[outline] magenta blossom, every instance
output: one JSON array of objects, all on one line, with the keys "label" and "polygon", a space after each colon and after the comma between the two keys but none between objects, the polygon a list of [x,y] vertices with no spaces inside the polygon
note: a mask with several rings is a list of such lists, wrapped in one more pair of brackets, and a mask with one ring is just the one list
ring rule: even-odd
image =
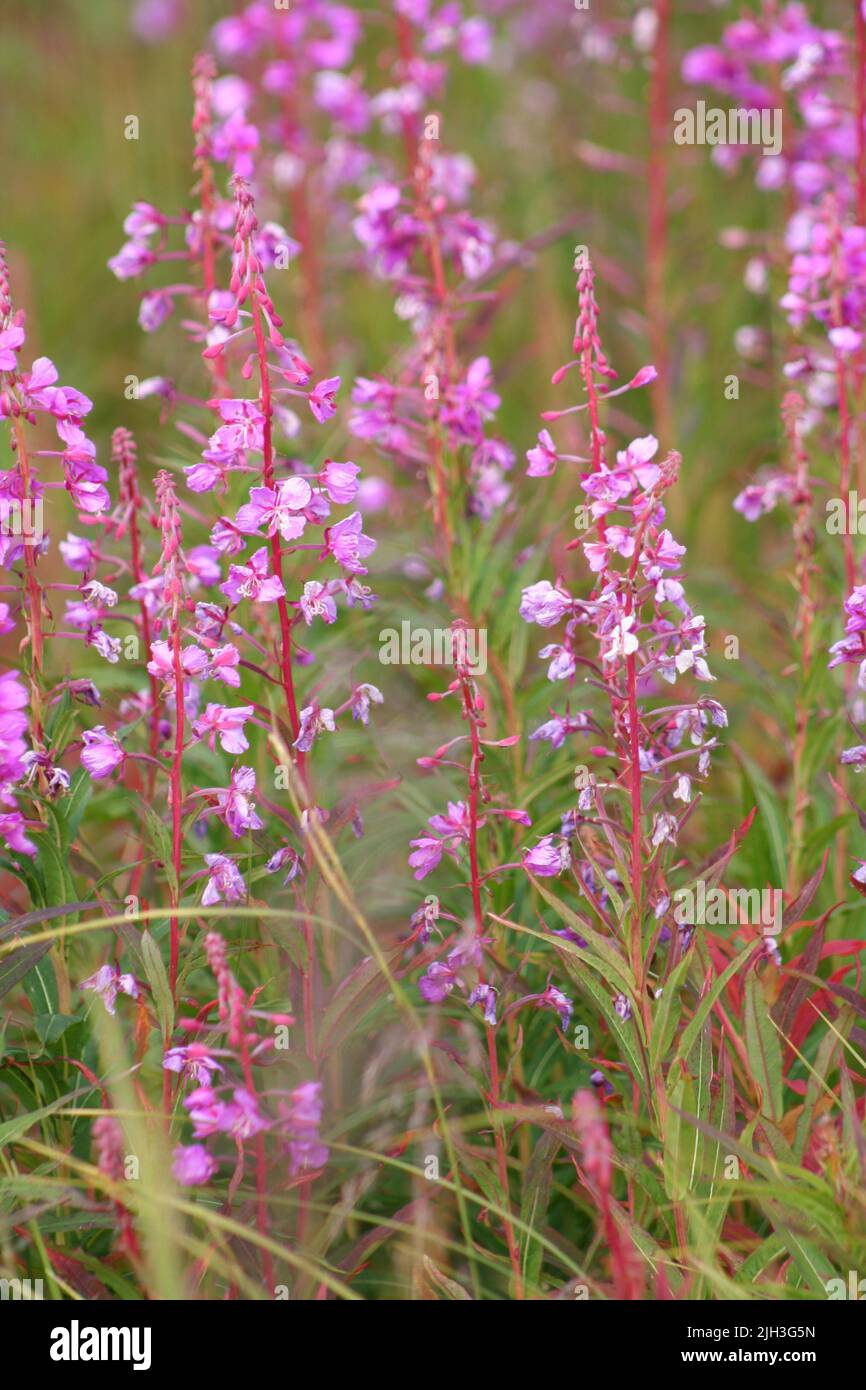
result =
[{"label": "magenta blossom", "polygon": [[174,1149],[172,1167],[172,1173],[176,1181],[183,1186],[199,1186],[208,1182],[218,1170],[218,1165],[202,1144],[195,1144],[187,1146],[180,1145]]},{"label": "magenta blossom", "polygon": [[342,567],[352,573],[363,574],[368,572],[361,562],[376,549],[376,541],[362,533],[362,518],[359,512],[355,512],[332,527],[328,528],[325,533],[325,553],[330,553]]},{"label": "magenta blossom", "polygon": [[215,1074],[223,1069],[222,1065],[214,1060],[205,1045],[197,1043],[193,1043],[186,1046],[180,1046],[169,1049],[164,1053],[163,1064],[164,1069],[180,1074],[184,1080],[195,1082],[198,1086],[209,1086]]},{"label": "magenta blossom", "polygon": [[540,877],[556,876],[568,868],[571,861],[570,851],[567,841],[560,836],[548,835],[542,838],[534,848],[524,851],[522,862],[524,868]]},{"label": "magenta blossom", "polygon": [[332,418],[336,412],[335,397],[341,383],[340,376],[319,381],[310,393],[308,399],[311,411],[318,422],[323,423]]},{"label": "magenta blossom", "polygon": [[244,733],[244,723],[253,717],[253,706],[230,707],[210,702],[206,707],[204,715],[193,722],[193,732],[197,738],[207,740],[209,747],[214,747],[216,737],[219,736],[221,747],[230,754],[241,754],[248,749],[249,743]]},{"label": "magenta blossom", "polygon": [[253,554],[248,565],[230,565],[229,577],[219,588],[237,605],[243,598],[262,603],[274,601],[284,596],[284,586],[278,576],[269,574],[269,563],[267,550],[263,547]]},{"label": "magenta blossom", "polygon": [[80,988],[92,990],[101,997],[109,1014],[114,1015],[116,997],[119,992],[135,999],[139,999],[139,990],[133,974],[121,974],[116,965],[106,964],[80,984]]},{"label": "magenta blossom", "polygon": [[250,767],[240,767],[232,771],[230,789],[216,789],[218,811],[234,837],[238,838],[247,830],[263,829],[263,823],[255,811],[251,797],[256,787],[255,770]]},{"label": "magenta blossom", "polygon": [[110,776],[116,768],[123,764],[127,753],[116,738],[100,725],[84,732],[82,738],[84,746],[80,754],[80,761],[92,779],[97,780]]},{"label": "magenta blossom", "polygon": [[202,896],[202,905],[209,906],[224,900],[228,903],[242,901],[246,895],[246,886],[242,875],[232,859],[222,854],[209,854],[204,857],[209,870],[209,877]]}]

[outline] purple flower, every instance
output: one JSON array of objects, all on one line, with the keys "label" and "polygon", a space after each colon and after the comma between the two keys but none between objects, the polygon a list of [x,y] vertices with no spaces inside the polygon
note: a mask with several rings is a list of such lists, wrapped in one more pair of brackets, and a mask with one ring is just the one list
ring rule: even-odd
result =
[{"label": "purple flower", "polygon": [[418,984],[422,998],[429,1003],[441,1003],[453,989],[457,978],[455,969],[446,962],[432,962],[425,974],[420,977]]},{"label": "purple flower", "polygon": [[335,721],[333,709],[327,708],[322,708],[314,702],[300,711],[299,721],[300,725],[298,736],[292,746],[303,752],[309,751],[318,735],[324,731],[335,732]]},{"label": "purple flower", "polygon": [[573,716],[567,714],[562,716],[556,715],[541,725],[529,735],[529,741],[547,740],[553,749],[557,749],[562,746],[567,735],[571,733],[585,731],[587,726],[586,714],[581,713]]},{"label": "purple flower", "polygon": [[288,871],[283,881],[284,887],[295,878],[302,870],[302,863],[296,851],[291,847],[287,845],[282,847],[269,858],[266,864],[267,873],[277,873],[288,864]]},{"label": "purple flower", "polygon": [[202,898],[202,905],[209,906],[223,900],[229,903],[241,901],[246,895],[246,884],[233,859],[221,854],[207,854],[204,859],[209,869],[209,876]]},{"label": "purple flower", "polygon": [[196,1043],[169,1049],[164,1053],[163,1064],[164,1069],[180,1074],[186,1080],[194,1081],[198,1086],[209,1086],[215,1073],[224,1070],[222,1066],[213,1059],[204,1045]]},{"label": "purple flower", "polygon": [[543,627],[553,627],[572,611],[572,599],[566,592],[553,586],[547,580],[542,580],[524,589],[519,610],[521,617],[528,622],[533,622]]},{"label": "purple flower", "polygon": [[82,765],[93,780],[97,780],[110,776],[114,770],[124,762],[126,755],[125,751],[116,738],[107,732],[104,726],[96,726],[93,730],[84,731],[82,738],[84,746],[80,754],[80,760]]},{"label": "purple flower", "polygon": [[259,487],[252,488],[250,492],[250,502],[239,509],[234,523],[242,533],[252,533],[264,526],[269,537],[279,533],[285,541],[297,539],[304,533],[306,518],[303,513],[310,503],[313,496],[309,483],[303,477],[297,476],[280,481],[275,488]]},{"label": "purple flower", "polygon": [[568,842],[561,837],[550,834],[543,837],[536,846],[523,852],[522,864],[524,868],[539,876],[556,876],[568,868],[571,861],[571,857]]},{"label": "purple flower", "polygon": [[620,993],[613,1001],[613,1006],[615,1011],[624,1022],[628,1022],[632,1016],[632,1010],[630,1002],[624,994]]},{"label": "purple flower", "polygon": [[299,601],[301,612],[307,625],[311,626],[315,617],[320,616],[327,625],[336,621],[337,615],[336,603],[332,595],[329,585],[314,580],[305,582],[302,595]]},{"label": "purple flower", "polygon": [[281,1112],[291,1137],[289,1143],[290,1175],[295,1176],[298,1172],[321,1167],[327,1162],[329,1155],[328,1147],[322,1143],[318,1132],[322,1115],[321,1082],[307,1082],[296,1088],[289,1096],[289,1108],[281,1107]]},{"label": "purple flower", "polygon": [[343,505],[352,502],[358,490],[357,476],[360,471],[359,467],[351,462],[338,462],[327,459],[323,469],[318,475],[318,481],[332,502],[338,505]]},{"label": "purple flower", "polygon": [[198,739],[207,739],[208,744],[212,749],[218,735],[221,746],[226,752],[235,755],[245,752],[250,746],[244,732],[244,724],[253,717],[253,706],[230,707],[208,702],[203,716],[193,722],[193,732]]},{"label": "purple flower", "polygon": [[554,474],[558,460],[555,444],[550,434],[545,428],[539,431],[537,445],[527,451],[527,459],[529,466],[527,470],[527,476],[534,477],[542,477]]},{"label": "purple flower", "polygon": [[336,412],[335,397],[341,383],[340,377],[335,377],[318,382],[310,393],[308,399],[311,411],[318,422],[323,423],[334,416]]},{"label": "purple flower", "polygon": [[172,1173],[176,1181],[183,1186],[198,1186],[207,1183],[218,1170],[218,1165],[202,1144],[195,1144],[187,1146],[180,1145],[176,1147],[173,1154]]},{"label": "purple flower", "polygon": [[278,576],[270,575],[267,548],[262,547],[252,555],[249,565],[238,566],[230,565],[229,578],[219,587],[236,605],[243,599],[249,599],[254,602],[272,602],[283,596],[285,592],[283,585]]},{"label": "purple flower", "polygon": [[572,1001],[556,987],[549,984],[539,1001],[539,1007],[551,1007],[558,1013],[563,1031],[568,1032],[573,1006]]},{"label": "purple flower", "polygon": [[251,797],[256,787],[255,770],[250,767],[240,767],[232,771],[230,789],[216,789],[218,815],[222,816],[232,835],[238,838],[247,830],[257,830],[263,828],[263,823],[255,811]]},{"label": "purple flower", "polygon": [[384,698],[378,688],[368,683],[363,683],[352,690],[352,712],[354,720],[359,720],[366,726],[369,721],[369,715],[371,702],[376,704],[383,703]]},{"label": "purple flower", "polygon": [[332,527],[328,528],[325,533],[325,553],[331,553],[339,565],[351,573],[364,574],[368,572],[361,562],[376,549],[376,541],[362,533],[362,518],[359,512],[354,512]]},{"label": "purple flower", "polygon": [[80,984],[80,988],[92,990],[101,997],[109,1014],[114,1015],[116,997],[119,992],[135,999],[139,998],[139,990],[134,977],[130,974],[121,974],[116,965],[106,964]]},{"label": "purple flower", "polygon": [[480,983],[472,989],[467,1002],[471,1006],[477,1003],[482,1004],[485,1022],[492,1027],[496,1025],[496,992],[493,986],[485,983]]}]

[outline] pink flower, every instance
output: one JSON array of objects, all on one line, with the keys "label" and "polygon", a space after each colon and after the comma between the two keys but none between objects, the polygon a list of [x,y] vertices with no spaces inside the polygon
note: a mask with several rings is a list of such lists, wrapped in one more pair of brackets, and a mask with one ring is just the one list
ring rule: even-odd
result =
[{"label": "pink flower", "polygon": [[311,411],[318,422],[323,423],[334,416],[336,412],[335,397],[341,383],[340,376],[319,381],[310,393],[308,399]]},{"label": "pink flower", "polygon": [[188,1045],[171,1048],[165,1052],[163,1060],[164,1069],[180,1074],[186,1080],[192,1081],[199,1085],[209,1085],[216,1072],[223,1070],[223,1066],[212,1058],[206,1046],[197,1042]]},{"label": "pink flower", "polygon": [[298,736],[292,745],[302,752],[310,751],[316,737],[324,731],[335,732],[335,721],[333,709],[321,708],[314,702],[300,711],[300,726]]},{"label": "pink flower", "polygon": [[328,585],[315,580],[306,582],[299,603],[302,614],[307,625],[311,625],[315,617],[320,616],[327,625],[336,621],[337,615],[337,607]]},{"label": "pink flower", "polygon": [[81,983],[80,988],[92,990],[101,997],[109,1014],[114,1015],[116,997],[119,992],[135,999],[139,999],[139,990],[134,977],[130,974],[121,974],[117,966],[110,964],[105,964],[96,973]]},{"label": "pink flower", "polygon": [[216,789],[218,812],[222,817],[234,837],[238,838],[248,829],[255,830],[263,828],[263,823],[256,813],[251,798],[256,788],[255,770],[250,767],[241,767],[232,771],[230,789]]},{"label": "pink flower", "polygon": [[[159,639],[151,643],[151,659],[147,664],[148,672],[158,678],[169,680],[174,676],[174,656],[173,649],[167,641]],[[184,674],[191,677],[201,676],[208,667],[208,654],[202,649],[196,646],[188,646],[181,649],[181,667]]]},{"label": "pink flower", "polygon": [[202,905],[209,906],[223,900],[229,903],[241,901],[246,897],[246,886],[243,877],[232,859],[222,854],[207,854],[204,859],[209,868],[209,876],[202,898]]},{"label": "pink flower", "polygon": [[12,372],[16,370],[17,364],[16,352],[23,344],[25,340],[25,332],[22,326],[13,325],[0,331],[0,371],[7,372]]},{"label": "pink flower", "polygon": [[431,836],[423,836],[409,842],[415,851],[409,856],[408,864],[415,870],[414,878],[420,881],[436,868],[440,863],[443,853],[448,847],[441,841]]},{"label": "pink flower", "polygon": [[368,570],[360,563],[375,550],[377,542],[362,533],[362,518],[359,512],[355,512],[325,531],[325,553],[331,553],[337,562],[342,567],[352,573],[365,574]]},{"label": "pink flower", "polygon": [[542,429],[538,435],[537,445],[527,451],[527,460],[529,465],[526,476],[535,477],[549,476],[555,472],[558,458],[554,442],[550,434],[546,429]]},{"label": "pink flower", "polygon": [[249,565],[238,566],[230,565],[229,577],[219,588],[224,593],[236,604],[244,599],[262,603],[275,601],[285,594],[284,586],[278,576],[269,574],[269,560],[266,548],[262,547],[252,555]]},{"label": "pink flower", "polygon": [[539,876],[556,876],[569,867],[571,859],[568,843],[565,839],[551,834],[542,838],[534,848],[524,851],[522,861],[523,867]]},{"label": "pink flower", "polygon": [[64,541],[59,541],[59,549],[67,567],[74,571],[85,572],[92,567],[95,562],[98,551],[94,542],[77,536],[70,532]]},{"label": "pink flower", "polygon": [[37,847],[25,832],[25,821],[22,813],[15,810],[0,813],[0,834],[9,849],[14,852],[26,854],[31,856],[37,854]]},{"label": "pink flower", "polygon": [[210,655],[210,665],[208,673],[211,679],[218,681],[237,689],[240,685],[240,675],[237,669],[240,661],[240,655],[236,647],[229,643],[214,649]]},{"label": "pink flower", "polygon": [[125,750],[114,735],[108,733],[104,726],[97,726],[93,729],[85,731],[82,736],[84,746],[80,754],[80,762],[92,779],[97,780],[110,776],[115,769],[123,764],[126,756]]},{"label": "pink flower", "polygon": [[243,533],[254,533],[264,525],[269,536],[279,533],[284,540],[294,540],[302,535],[307,521],[302,511],[309,505],[313,494],[309,484],[303,477],[297,476],[279,482],[275,488],[255,487],[250,490],[250,502],[239,509],[235,519],[236,526]]},{"label": "pink flower", "polygon": [[218,1170],[218,1165],[202,1144],[194,1144],[187,1146],[179,1145],[173,1151],[172,1173],[176,1181],[183,1186],[199,1186],[208,1182]]},{"label": "pink flower", "polygon": [[331,460],[326,460],[324,468],[318,475],[318,480],[332,502],[338,505],[348,504],[353,500],[358,490],[357,476],[360,471],[358,466],[350,462],[341,463]]},{"label": "pink flower", "polygon": [[202,739],[206,738],[210,747],[214,747],[216,735],[219,735],[221,747],[230,754],[240,754],[247,750],[249,745],[244,733],[244,723],[253,717],[253,706],[229,707],[214,703],[208,703],[204,715],[193,722],[193,731],[196,737]]},{"label": "pink flower", "polygon": [[558,588],[554,588],[548,581],[543,580],[523,589],[519,612],[524,621],[533,622],[544,627],[553,627],[572,611],[572,600],[568,593]]}]

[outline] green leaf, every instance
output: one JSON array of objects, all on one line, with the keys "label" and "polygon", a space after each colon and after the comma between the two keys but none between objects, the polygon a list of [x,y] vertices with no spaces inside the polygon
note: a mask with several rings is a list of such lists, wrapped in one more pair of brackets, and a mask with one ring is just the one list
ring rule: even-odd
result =
[{"label": "green leaf", "polygon": [[766,872],[761,874],[760,878],[769,878],[778,886],[784,885],[787,878],[787,834],[779,797],[770,785],[762,771],[740,750],[734,747],[734,752],[742,768],[754,799],[758,804],[760,815],[756,824],[759,832],[764,837],[767,857]]},{"label": "green leaf", "polygon": [[144,812],[146,832],[148,841],[156,856],[161,862],[168,882],[176,896],[178,888],[177,880],[173,865],[173,854],[171,834],[159,815],[149,806],[142,802],[142,808]]},{"label": "green leaf", "polygon": [[148,931],[144,931],[141,936],[141,954],[145,975],[151,990],[163,1037],[166,1041],[170,1037],[174,1024],[174,1007],[168,977],[158,945]]},{"label": "green leaf", "polygon": [[[560,1146],[559,1140],[545,1132],[538,1140],[526,1170],[520,1214],[523,1222],[534,1231],[544,1221],[548,1207],[552,1182],[552,1165]],[[533,1237],[532,1231],[521,1230],[521,1258],[525,1281],[530,1287],[537,1286],[543,1261],[543,1245]]]},{"label": "green leaf", "polygon": [[783,1112],[782,1093],[782,1055],[779,1035],[770,1015],[770,1010],[759,976],[753,971],[746,977],[744,997],[745,1042],[751,1072],[762,1093],[761,1113],[775,1121],[780,1120]]},{"label": "green leaf", "polygon": [[750,941],[715,980],[705,996],[701,1000],[691,1020],[682,1033],[675,1061],[688,1054],[713,1006],[730,980],[755,952],[762,949],[762,943]]},{"label": "green leaf", "polygon": [[56,803],[57,818],[59,825],[62,849],[66,852],[75,839],[82,818],[93,791],[93,785],[86,771],[82,767],[73,775],[68,795]]},{"label": "green leaf", "polygon": [[0,960],[0,999],[25,977],[50,949],[52,944],[49,940],[29,945],[25,944]]},{"label": "green leaf", "polygon": [[94,1088],[86,1086],[65,1094],[47,1105],[21,1114],[0,1125],[0,1149],[19,1138],[38,1121],[69,1105],[70,1101],[89,1093]]}]

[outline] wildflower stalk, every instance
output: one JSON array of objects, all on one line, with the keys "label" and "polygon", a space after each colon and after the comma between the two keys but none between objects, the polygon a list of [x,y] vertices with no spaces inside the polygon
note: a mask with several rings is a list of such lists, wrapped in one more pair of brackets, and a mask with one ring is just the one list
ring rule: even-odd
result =
[{"label": "wildflower stalk", "polygon": [[[213,226],[215,191],[211,152],[212,122],[212,83],[217,71],[211,55],[200,54],[193,60],[193,78],[194,106],[192,130],[195,139],[194,168],[198,175],[198,190],[201,218],[202,274],[206,317],[212,295],[217,287],[214,224]],[[219,394],[226,395],[228,391],[226,364],[221,354],[208,360]]]},{"label": "wildflower stalk", "polygon": [[[484,935],[484,915],[481,900],[481,879],[478,853],[479,799],[482,794],[481,766],[485,758],[481,742],[481,730],[485,727],[483,701],[466,667],[461,665],[458,669],[463,708],[463,717],[469,728],[470,741],[468,823],[467,827],[470,868],[470,884],[476,937],[480,942]],[[511,1205],[505,1141],[497,1112],[500,1104],[500,1081],[495,1027],[488,1022],[485,1026],[491,1079],[490,1100],[494,1115],[494,1140],[499,1180],[506,1214],[502,1219],[514,1280],[515,1298],[523,1299],[523,1287],[519,1249],[510,1215]],[[479,968],[479,985],[486,983],[482,964]]]},{"label": "wildflower stalk", "polygon": [[[260,400],[263,419],[263,483],[266,488],[274,487],[273,410],[263,318],[267,316],[272,344],[281,346],[280,323],[264,285],[261,265],[252,242],[258,225],[251,194],[242,180],[235,180],[235,188],[238,211],[238,223],[235,240],[235,261],[232,274],[232,292],[249,298],[260,383]],[[283,592],[277,600],[280,640],[278,661],[293,739],[297,739],[300,727],[292,672],[292,625],[284,592],[281,539],[278,532],[270,538],[270,556],[271,574],[277,579]],[[297,751],[297,761],[303,777],[305,765],[304,753]]]},{"label": "wildflower stalk", "polygon": [[815,609],[811,586],[814,563],[814,535],[811,519],[812,500],[805,449],[797,426],[805,407],[803,400],[795,391],[785,395],[782,405],[782,416],[795,476],[795,514],[793,531],[795,548],[795,580],[798,596],[794,633],[799,642],[798,690],[795,705],[795,726],[792,763],[792,793],[793,809],[790,859],[788,869],[788,891],[794,892],[799,881],[799,863],[803,847],[806,812],[811,800],[807,783],[804,779],[804,761],[811,709],[804,698],[811,668],[811,632]]},{"label": "wildflower stalk", "polygon": [[856,154],[856,213],[857,223],[861,226],[866,226],[866,15],[864,15],[862,0],[854,0],[856,44],[855,72]]},{"label": "wildflower stalk", "polygon": [[[120,426],[112,434],[112,461],[118,471],[118,487],[121,512],[113,533],[114,540],[119,541],[128,525],[130,542],[130,564],[134,585],[139,588],[139,624],[145,652],[150,653],[152,638],[150,613],[141,587],[146,581],[138,516],[144,505],[138,483],[135,442],[132,433]],[[153,805],[159,747],[160,689],[156,676],[148,669],[149,706],[148,711],[148,759],[144,782],[145,804]],[[141,852],[130,880],[129,893],[134,896],[138,893],[144,870],[146,837],[142,824]]]},{"label": "wildflower stalk", "polygon": [[161,469],[155,482],[163,544],[163,550],[154,572],[162,574],[167,608],[168,641],[171,652],[174,706],[174,747],[169,776],[169,792],[172,826],[172,878],[169,885],[171,911],[170,928],[169,984],[173,1000],[177,999],[180,930],[177,912],[182,871],[182,763],[185,735],[185,695],[181,648],[182,636],[181,614],[184,596],[180,569],[181,525],[171,475]]},{"label": "wildflower stalk", "polygon": [[669,54],[670,0],[654,0],[655,32],[653,47],[649,105],[648,212],[647,243],[647,304],[651,355],[659,373],[653,387],[657,432],[663,437],[670,437],[672,423],[668,385],[668,349],[665,304],[665,272],[667,252],[667,201],[665,152],[669,137],[668,126],[670,115],[669,86]]},{"label": "wildflower stalk", "polygon": [[[32,732],[35,745],[41,748],[43,741],[42,683],[44,657],[43,610],[43,597],[37,570],[37,560],[33,537],[24,537],[25,590],[26,590],[30,644],[30,683]],[[31,506],[33,493],[28,452],[21,416],[17,415],[14,422],[15,448],[21,474],[22,513]]]}]

